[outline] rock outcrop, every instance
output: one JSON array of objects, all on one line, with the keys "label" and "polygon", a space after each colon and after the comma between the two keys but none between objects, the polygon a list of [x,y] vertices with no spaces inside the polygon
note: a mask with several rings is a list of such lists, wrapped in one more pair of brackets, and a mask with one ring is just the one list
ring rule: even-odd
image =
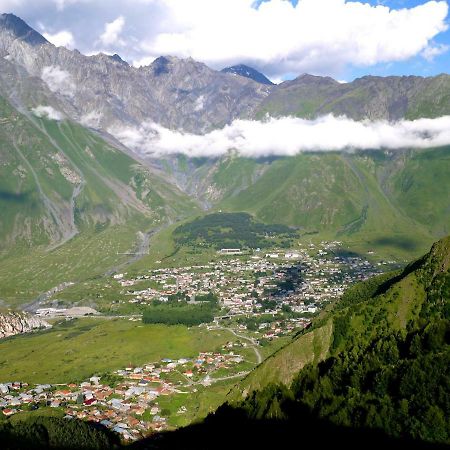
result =
[{"label": "rock outcrop", "polygon": [[46,329],[51,327],[51,325],[45,321],[37,317],[21,312],[6,312],[4,313],[0,313],[0,338],[3,338],[19,334],[26,333],[40,329]]}]

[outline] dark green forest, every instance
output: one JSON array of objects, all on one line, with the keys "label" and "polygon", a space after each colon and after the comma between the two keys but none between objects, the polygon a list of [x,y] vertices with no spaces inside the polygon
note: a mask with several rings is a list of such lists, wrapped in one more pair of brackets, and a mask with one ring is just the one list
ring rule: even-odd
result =
[{"label": "dark green forest", "polygon": [[[289,246],[290,240],[297,235],[297,231],[285,225],[271,224],[270,225],[257,222],[248,213],[217,213],[210,214],[180,226],[175,229],[174,234],[175,240],[178,245],[200,245],[217,249],[228,248],[250,249],[263,248],[269,248],[274,246],[273,238],[276,237]],[[280,241],[276,243],[280,246]]]},{"label": "dark green forest", "polygon": [[13,422],[5,421],[0,422],[0,447],[5,450],[28,449],[60,448],[69,449],[97,449],[118,448],[120,444],[118,436],[105,428],[91,423],[54,417],[42,417],[36,416]]},{"label": "dark green forest", "polygon": [[184,325],[189,326],[195,326],[204,323],[208,323],[213,321],[216,310],[214,303],[207,303],[202,305],[186,305],[188,304],[174,306],[170,305],[159,305],[150,307],[145,310],[143,314],[143,323],[148,324]]}]

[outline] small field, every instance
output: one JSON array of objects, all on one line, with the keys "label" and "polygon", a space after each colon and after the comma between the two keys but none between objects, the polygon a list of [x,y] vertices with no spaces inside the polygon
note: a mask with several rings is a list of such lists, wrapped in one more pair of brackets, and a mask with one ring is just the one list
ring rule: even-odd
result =
[{"label": "small field", "polygon": [[236,337],[226,330],[208,331],[201,327],[188,328],[183,326],[149,325],[122,319],[102,319],[86,318],[56,324],[51,330],[18,336],[0,341],[0,382],[17,381],[32,383],[64,383],[81,381],[96,373],[111,371],[130,365],[138,365],[166,358],[192,357],[203,351],[212,351],[229,341],[235,341]]}]

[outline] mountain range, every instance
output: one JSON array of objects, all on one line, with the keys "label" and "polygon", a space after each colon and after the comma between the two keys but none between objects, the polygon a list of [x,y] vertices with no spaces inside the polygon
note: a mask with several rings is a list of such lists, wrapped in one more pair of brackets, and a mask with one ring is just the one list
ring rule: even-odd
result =
[{"label": "mountain range", "polygon": [[[134,444],[131,448],[205,448],[263,448],[286,447],[292,438],[300,445],[345,445],[348,449],[375,446],[421,448],[449,442],[449,430],[450,242],[450,224],[450,146],[339,152],[306,152],[291,156],[242,157],[238,148],[220,157],[190,158],[182,154],[154,156],[125,145],[119,138],[146,124],[155,124],[180,133],[203,134],[219,129],[238,119],[258,121],[269,117],[315,119],[327,114],[344,115],[356,121],[394,121],[450,116],[450,75],[431,77],[363,77],[348,83],[308,74],[276,85],[255,69],[241,64],[218,71],[192,59],[162,56],[146,67],[134,68],[116,54],[88,56],[54,45],[12,13],[0,15],[0,306],[19,307],[36,304],[74,283],[111,276],[149,252],[150,239],[157,247],[157,259],[175,255],[179,249],[166,244],[186,222],[210,212],[247,212],[262,223],[287,225],[298,238],[341,241],[345,249],[361,255],[376,254],[377,259],[404,261],[415,256],[415,261],[392,273],[386,273],[351,287],[338,302],[331,303],[312,323],[243,378],[227,395],[227,402],[202,423]],[[113,445],[94,430],[78,430],[78,421],[28,418],[23,422],[0,423],[1,438],[12,448],[23,446],[74,445],[87,435],[103,449]],[[47,325],[42,322],[30,322],[28,316],[8,311],[0,317],[0,336]],[[42,441],[32,441],[35,433]]]},{"label": "mountain range", "polygon": [[[450,76],[445,74],[434,77],[365,77],[343,84],[330,78],[305,74],[275,86],[249,66],[237,65],[219,72],[191,59],[162,56],[146,67],[134,68],[118,55],[83,55],[77,51],[55,46],[13,14],[0,15],[0,207],[4,212],[0,218],[0,257],[11,262],[0,269],[4,298],[29,298],[72,278],[81,279],[93,270],[99,273],[124,261],[121,255],[148,243],[148,235],[173,222],[208,211],[245,211],[268,223],[282,223],[313,234],[344,240],[356,251],[376,250],[386,257],[407,258],[422,253],[435,239],[449,233],[450,147],[385,151],[303,153],[292,157],[243,158],[237,150],[217,158],[191,158],[181,155],[155,157],[124,145],[116,138],[148,123],[199,135],[222,127],[237,119],[258,120],[267,117],[292,116],[309,119],[330,113],[360,120],[393,120],[437,117],[450,114]],[[37,266],[56,267],[45,284]],[[70,262],[81,257],[88,262],[74,267]],[[19,282],[25,273],[29,282],[26,289]]]}]

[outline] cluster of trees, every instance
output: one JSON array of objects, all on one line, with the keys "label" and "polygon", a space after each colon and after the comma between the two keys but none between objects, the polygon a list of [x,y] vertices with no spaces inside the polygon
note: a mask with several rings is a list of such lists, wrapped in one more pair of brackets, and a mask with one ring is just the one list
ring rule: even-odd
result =
[{"label": "cluster of trees", "polygon": [[120,442],[117,436],[104,427],[92,423],[53,417],[37,416],[30,416],[21,420],[0,422],[0,437],[1,447],[5,449],[45,449],[49,448],[62,449],[96,449],[119,448]]},{"label": "cluster of trees", "polygon": [[[188,302],[192,299],[184,292],[179,291],[175,294],[169,295],[167,302],[163,302],[157,299],[153,300],[152,304],[153,306],[166,305],[175,306],[179,307],[188,305]],[[199,295],[195,295],[195,301],[198,302],[208,303],[212,306],[217,306],[219,302],[218,296],[212,292],[208,292],[207,294]]]},{"label": "cluster of trees", "polygon": [[208,215],[178,227],[174,232],[175,239],[178,245],[194,245],[201,243],[207,246],[211,246],[217,249],[224,248],[267,248],[273,246],[273,241],[267,238],[275,236],[282,238],[286,247],[291,243],[288,239],[296,236],[296,232],[287,226],[275,224],[271,225],[255,222],[249,214],[243,213],[217,213]]},{"label": "cluster of trees", "polygon": [[241,317],[236,321],[239,323],[246,325],[247,329],[253,331],[255,331],[259,329],[259,325],[263,323],[271,323],[280,319],[279,317],[270,315],[263,315],[261,316]]},{"label": "cluster of trees", "polygon": [[200,305],[201,306],[184,304],[179,306],[163,305],[152,306],[152,307],[146,309],[143,314],[143,322],[146,324],[155,324],[178,325],[194,326],[199,324],[212,322],[214,318],[215,309],[212,304]]},{"label": "cluster of trees", "polygon": [[217,305],[218,305],[219,299],[217,295],[212,292],[209,292],[209,293],[202,295],[196,295],[195,300],[197,302],[207,302],[214,306]]},{"label": "cluster of trees", "polygon": [[256,419],[291,419],[306,416],[319,418],[338,426],[360,429],[376,429],[395,437],[406,437],[416,440],[445,443],[450,440],[450,426],[448,419],[450,412],[450,320],[441,319],[432,322],[422,329],[408,334],[391,334],[375,339],[366,347],[354,347],[317,365],[309,365],[298,374],[290,389],[283,386],[270,386],[266,389],[256,393],[244,402],[243,406],[249,417]]}]

